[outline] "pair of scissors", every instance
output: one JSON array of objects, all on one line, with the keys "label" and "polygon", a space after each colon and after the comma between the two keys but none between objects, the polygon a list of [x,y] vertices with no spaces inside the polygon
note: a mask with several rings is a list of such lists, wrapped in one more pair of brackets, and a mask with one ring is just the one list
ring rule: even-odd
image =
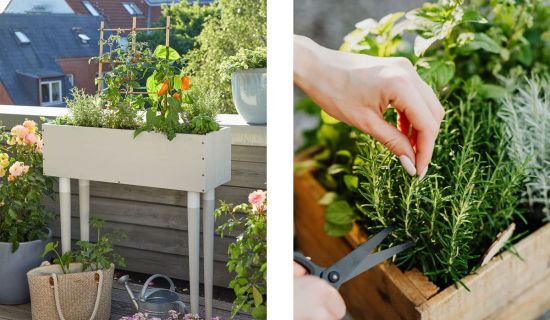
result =
[{"label": "pair of scissors", "polygon": [[310,275],[317,276],[325,280],[332,286],[337,289],[344,283],[364,272],[387,259],[405,250],[414,246],[414,242],[411,241],[391,247],[387,249],[374,253],[371,252],[385,239],[394,228],[390,226],[381,231],[369,240],[358,247],[350,253],[328,268],[324,268],[317,265],[302,254],[298,252],[294,252],[294,261],[303,266]]}]

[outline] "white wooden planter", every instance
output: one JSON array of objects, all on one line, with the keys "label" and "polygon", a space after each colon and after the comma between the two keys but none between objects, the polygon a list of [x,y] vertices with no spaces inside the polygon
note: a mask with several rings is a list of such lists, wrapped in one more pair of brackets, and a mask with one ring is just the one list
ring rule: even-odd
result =
[{"label": "white wooden planter", "polygon": [[70,179],[79,179],[80,240],[89,240],[89,180],[187,191],[188,236],[191,304],[191,313],[199,314],[199,270],[201,195],[202,194],[205,305],[207,320],[212,315],[214,228],[215,188],[231,180],[231,129],[225,128],[205,135],[179,134],[170,142],[164,134],[144,132],[134,138],[134,130],[127,130],[43,124],[44,153],[44,175],[59,177],[59,190],[62,252],[70,251],[71,242],[71,202]]},{"label": "white wooden planter", "polygon": [[44,148],[44,174],[51,176],[136,185],[197,192],[205,192],[230,181],[231,177],[231,135],[229,127],[205,135],[179,134],[170,142],[163,133],[144,132],[134,138],[134,130],[126,130],[43,124]]}]

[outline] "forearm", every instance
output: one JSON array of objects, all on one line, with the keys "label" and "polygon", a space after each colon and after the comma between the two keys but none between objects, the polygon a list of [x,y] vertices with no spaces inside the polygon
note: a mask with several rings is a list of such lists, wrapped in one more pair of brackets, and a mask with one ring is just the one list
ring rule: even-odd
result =
[{"label": "forearm", "polygon": [[311,79],[315,76],[316,71],[317,71],[322,60],[320,56],[324,48],[305,36],[294,35],[294,83],[303,90],[306,91],[310,88],[312,83]]}]

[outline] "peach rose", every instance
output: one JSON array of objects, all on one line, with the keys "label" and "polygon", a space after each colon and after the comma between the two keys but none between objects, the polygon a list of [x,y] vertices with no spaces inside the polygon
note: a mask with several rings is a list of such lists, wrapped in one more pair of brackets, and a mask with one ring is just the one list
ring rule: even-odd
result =
[{"label": "peach rose", "polygon": [[35,133],[36,131],[37,126],[36,122],[35,122],[31,120],[26,120],[23,122],[23,126],[28,129],[29,133]]},{"label": "peach rose", "polygon": [[19,161],[16,161],[9,169],[10,175],[14,177],[14,178],[22,175],[27,173],[29,169],[29,166],[24,165],[24,163]]},{"label": "peach rose", "polygon": [[40,153],[41,155],[43,152],[43,142],[39,137],[36,143],[36,152]]},{"label": "peach rose", "polygon": [[6,173],[6,172],[4,167],[0,166],[0,178],[4,177]]},{"label": "peach rose", "polygon": [[25,127],[22,125],[17,125],[12,128],[11,133],[13,137],[24,139],[27,134],[29,134],[29,130]]}]

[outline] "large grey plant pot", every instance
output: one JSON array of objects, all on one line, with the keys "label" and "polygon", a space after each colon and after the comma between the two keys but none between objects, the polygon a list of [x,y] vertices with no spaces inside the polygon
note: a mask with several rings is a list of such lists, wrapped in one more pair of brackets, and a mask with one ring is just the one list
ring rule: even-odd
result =
[{"label": "large grey plant pot", "polygon": [[12,254],[12,243],[0,242],[0,304],[10,304],[8,305],[28,303],[30,300],[28,283],[26,273],[30,270],[39,266],[44,259],[41,256],[45,246],[52,236],[52,230],[48,229],[48,240],[38,240],[26,242],[21,242],[17,251]]},{"label": "large grey plant pot", "polygon": [[254,69],[237,71],[232,74],[232,89],[233,101],[239,114],[243,117],[246,122],[250,124],[266,124],[267,120],[267,77],[266,68],[259,69]]}]

